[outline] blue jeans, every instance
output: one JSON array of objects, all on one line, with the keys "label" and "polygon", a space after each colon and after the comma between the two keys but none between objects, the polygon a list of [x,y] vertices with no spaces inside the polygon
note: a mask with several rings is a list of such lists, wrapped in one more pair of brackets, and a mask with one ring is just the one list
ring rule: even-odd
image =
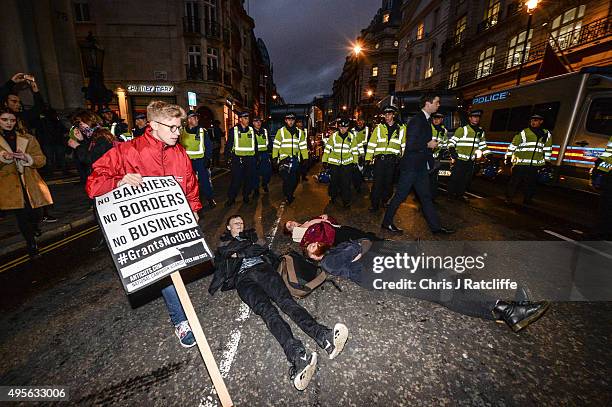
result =
[{"label": "blue jeans", "polygon": [[212,183],[210,177],[210,171],[205,165],[206,158],[199,158],[197,159],[192,159],[191,161],[193,170],[197,175],[200,187],[206,199],[213,199],[213,188]]},{"label": "blue jeans", "polygon": [[182,322],[188,320],[185,314],[177,294],[176,288],[172,284],[161,290],[172,324],[175,326]]}]

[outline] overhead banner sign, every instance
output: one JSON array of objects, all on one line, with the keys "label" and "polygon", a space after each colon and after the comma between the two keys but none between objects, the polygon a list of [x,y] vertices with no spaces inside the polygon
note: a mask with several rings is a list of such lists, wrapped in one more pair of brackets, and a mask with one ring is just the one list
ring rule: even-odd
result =
[{"label": "overhead banner sign", "polygon": [[161,177],[143,177],[143,184],[139,187],[124,185],[104,195],[95,198],[98,220],[126,292],[130,294],[165,277],[171,273],[212,259],[211,252],[197,223],[182,189],[171,175]]},{"label": "overhead banner sign", "polygon": [[130,93],[174,93],[174,85],[159,85],[137,84],[131,84],[126,86],[127,91]]}]

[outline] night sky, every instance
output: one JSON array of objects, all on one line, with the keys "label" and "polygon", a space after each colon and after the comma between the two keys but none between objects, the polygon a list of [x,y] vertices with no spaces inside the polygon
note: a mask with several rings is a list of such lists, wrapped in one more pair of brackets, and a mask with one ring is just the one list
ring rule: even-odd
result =
[{"label": "night sky", "polygon": [[350,43],[356,39],[362,29],[366,28],[382,4],[382,0],[248,0],[251,16],[255,21],[255,35],[262,38],[266,44],[274,69],[274,78],[278,91],[287,103],[310,103],[315,95],[331,94],[333,81],[339,77],[346,57],[349,53]]}]

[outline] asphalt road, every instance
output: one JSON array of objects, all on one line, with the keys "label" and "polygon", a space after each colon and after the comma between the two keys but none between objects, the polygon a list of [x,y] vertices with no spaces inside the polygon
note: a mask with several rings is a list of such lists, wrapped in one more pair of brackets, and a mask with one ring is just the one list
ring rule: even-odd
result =
[{"label": "asphalt road", "polygon": [[[241,406],[335,406],[482,405],[509,406],[610,405],[612,401],[612,352],[610,347],[612,328],[612,302],[556,302],[544,317],[517,335],[501,324],[458,314],[435,304],[385,292],[368,291],[348,281],[337,279],[341,292],[328,283],[300,302],[321,322],[330,326],[341,321],[349,327],[350,338],[344,352],[333,362],[321,356],[318,371],[306,392],[296,392],[288,378],[288,366],[281,349],[260,319],[246,308],[233,290],[209,296],[210,268],[205,265],[186,273],[189,293],[234,402]],[[83,235],[27,264],[0,273],[0,385],[69,385],[72,405],[219,405],[197,348],[183,349],[174,335],[163,302],[152,289],[129,302],[124,293],[108,253],[87,251],[101,236],[99,231],[85,229]],[[560,240],[549,231],[570,239],[582,240],[592,223],[593,203],[576,198],[561,211],[543,215],[543,210],[502,206],[498,186],[477,181],[473,186],[474,198],[469,204],[437,199],[443,223],[458,230],[450,239],[503,241]],[[200,223],[210,245],[214,248],[228,215],[238,213],[261,234],[269,237],[275,250],[283,253],[293,245],[278,225],[289,219],[304,219],[327,212],[343,223],[377,232],[383,214],[371,215],[366,197],[358,198],[349,212],[328,204],[325,187],[311,180],[299,185],[295,204],[283,206],[279,183],[275,176],[270,192],[255,202],[226,209],[221,205],[204,213]],[[430,234],[413,198],[400,208],[397,224],[407,230],[402,239],[444,240],[448,238]],[[290,321],[295,336],[301,338],[310,351],[317,346]],[[215,185],[219,196],[223,197],[230,177],[217,178]],[[560,205],[553,195],[549,201],[536,197],[536,205]],[[589,213],[589,219],[577,221],[579,213]]]}]

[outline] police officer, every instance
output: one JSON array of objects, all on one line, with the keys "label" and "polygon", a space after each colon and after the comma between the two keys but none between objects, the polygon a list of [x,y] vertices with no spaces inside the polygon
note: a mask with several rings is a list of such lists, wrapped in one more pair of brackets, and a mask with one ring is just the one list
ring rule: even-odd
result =
[{"label": "police officer", "polygon": [[242,112],[238,114],[239,119],[239,123],[230,130],[225,148],[226,161],[231,159],[231,181],[228,193],[228,200],[224,207],[229,207],[234,204],[237,195],[242,185],[243,201],[245,204],[250,202],[250,194],[254,184],[254,178],[256,174],[256,163],[255,158],[257,151],[257,144],[255,134],[253,127],[249,126],[249,112]]},{"label": "police officer", "polygon": [[200,188],[208,202],[210,208],[214,208],[216,203],[213,197],[213,189],[210,172],[211,162],[212,144],[204,128],[199,126],[199,115],[192,111],[187,114],[187,126],[182,130],[179,141],[186,151],[191,160],[192,167],[197,176],[199,182]]},{"label": "police officer", "polygon": [[551,161],[552,149],[552,136],[550,132],[542,127],[544,119],[541,115],[533,114],[530,118],[530,125],[519,133],[515,135],[511,143],[508,147],[505,157],[506,165],[510,165],[514,162],[512,169],[512,174],[506,190],[506,203],[511,204],[513,198],[518,188],[522,185],[524,189],[524,204],[530,204],[536,191],[538,171]]},{"label": "police officer", "polygon": [[449,194],[452,198],[468,200],[467,196],[464,195],[472,179],[475,167],[475,163],[477,159],[490,153],[487,146],[484,129],[479,126],[482,110],[475,110],[470,112],[468,116],[469,124],[458,128],[448,142],[449,151],[454,164],[448,188]]},{"label": "police officer", "polygon": [[257,171],[255,178],[254,189],[254,196],[259,196],[259,187],[260,181],[264,192],[269,193],[268,184],[271,178],[272,170],[270,155],[270,146],[268,133],[267,129],[262,127],[262,118],[257,116],[253,118],[252,123],[256,137],[257,149],[256,161]]},{"label": "police officer", "polygon": [[355,141],[359,151],[359,156],[357,165],[354,166],[353,177],[353,185],[356,191],[360,194],[363,181],[363,177],[362,170],[364,169],[365,159],[365,153],[370,134],[369,129],[362,116],[359,116],[357,120],[356,125],[353,131],[355,134]]},{"label": "police officer", "polygon": [[300,160],[308,160],[308,152],[306,136],[303,131],[295,126],[295,115],[291,113],[285,114],[285,126],[281,127],[276,133],[273,145],[272,159],[278,158],[279,162],[279,172],[283,181],[283,193],[289,206],[294,200],[294,194],[300,174]]},{"label": "police officer", "polygon": [[444,114],[436,112],[431,115],[432,125],[431,123],[432,131],[432,140],[437,141],[438,145],[433,151],[434,165],[429,171],[431,184],[431,193],[433,200],[437,196],[439,171],[442,157],[447,150],[448,141],[447,130],[443,124]]},{"label": "police officer", "polygon": [[604,240],[612,241],[612,137],[610,137],[605,150],[596,160],[593,175],[598,173],[602,176],[601,187],[600,216],[599,224],[600,234],[600,238]]},{"label": "police officer", "polygon": [[100,113],[102,117],[102,126],[110,131],[117,139],[121,140],[120,135],[125,131],[127,126],[120,121],[115,115],[113,111],[107,107],[101,109]]},{"label": "police officer", "polygon": [[134,117],[135,126],[132,130],[132,133],[133,137],[137,137],[143,135],[147,126],[147,121],[146,114],[144,113],[137,113]]},{"label": "police officer", "polygon": [[374,181],[371,194],[371,207],[368,209],[372,212],[378,211],[381,202],[385,205],[390,198],[393,192],[393,182],[394,176],[399,160],[402,156],[404,151],[406,141],[405,134],[405,126],[398,123],[395,118],[398,109],[393,106],[388,106],[383,109],[384,118],[385,122],[377,125],[371,135],[367,147],[367,152],[365,158],[368,163],[373,161],[374,169]]},{"label": "police officer", "polygon": [[330,168],[330,178],[329,191],[331,198],[331,203],[335,203],[339,194],[342,198],[344,208],[350,207],[351,203],[351,186],[353,179],[355,168],[360,155],[360,149],[356,134],[349,131],[350,119],[344,117],[339,120],[339,131],[334,132],[328,141],[321,161]]}]

